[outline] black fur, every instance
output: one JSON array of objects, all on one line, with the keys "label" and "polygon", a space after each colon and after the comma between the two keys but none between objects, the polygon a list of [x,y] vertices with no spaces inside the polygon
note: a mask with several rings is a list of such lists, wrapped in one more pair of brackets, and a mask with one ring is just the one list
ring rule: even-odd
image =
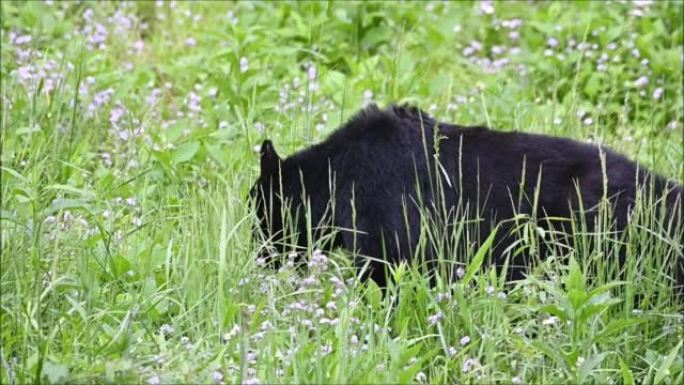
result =
[{"label": "black fur", "polygon": [[[326,223],[343,230],[330,242],[360,254],[393,262],[412,258],[418,242],[421,212],[445,213],[435,207],[446,207],[451,216],[479,214],[484,220],[479,226],[480,241],[486,238],[494,224],[513,217],[517,213],[532,214],[536,185],[540,185],[537,217],[568,217],[579,208],[578,188],[581,193],[586,222],[591,228],[598,204],[605,193],[614,208],[615,229],[621,230],[626,226],[637,191],[637,185],[651,186],[658,196],[669,190],[666,203],[670,211],[677,206],[674,222],[682,230],[682,187],[644,170],[626,158],[609,150],[563,138],[513,132],[499,132],[480,127],[465,127],[436,121],[418,109],[394,106],[382,111],[373,105],[359,113],[324,141],[284,159],[278,156],[270,141],[264,141],[261,152],[261,175],[251,192],[263,232],[274,241],[284,236],[297,236],[297,244],[307,244],[305,206],[309,207],[311,225],[320,227],[313,236],[325,236],[325,217],[333,223]],[[494,252],[494,263],[501,265],[504,259],[503,253],[515,238],[512,234],[512,221],[501,223]],[[510,261],[509,278],[520,279],[529,262],[524,253]],[[292,232],[283,231],[281,212],[296,217],[296,227]],[[376,262],[369,274],[380,286],[385,284],[384,270]],[[680,256],[677,265],[677,285],[684,285],[684,257]],[[604,192],[603,168],[608,176]],[[440,167],[435,164],[436,143]],[[681,242],[682,234],[678,232],[675,239]],[[436,187],[440,182],[442,187],[441,194]],[[288,204],[283,206],[283,196]]]}]

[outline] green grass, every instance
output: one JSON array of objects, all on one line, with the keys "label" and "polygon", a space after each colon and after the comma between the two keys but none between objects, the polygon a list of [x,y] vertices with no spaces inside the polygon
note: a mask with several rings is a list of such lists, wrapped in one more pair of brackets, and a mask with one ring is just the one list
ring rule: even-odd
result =
[{"label": "green grass", "polygon": [[[663,268],[682,249],[661,233],[656,213],[645,204],[621,241],[605,231],[582,236],[570,258],[552,258],[537,267],[527,282],[505,286],[492,270],[475,268],[483,250],[454,250],[458,235],[440,258],[464,262],[465,278],[449,286],[442,280],[433,289],[417,264],[393,266],[394,284],[383,297],[371,284],[357,282],[346,252],[334,250],[306,266],[275,271],[258,265],[259,243],[250,236],[253,217],[245,198],[258,170],[256,147],[267,136],[287,155],[322,138],[367,102],[413,102],[443,120],[599,141],[682,183],[682,121],[683,3],[658,1],[646,6],[618,2],[532,3],[493,3],[493,12],[482,3],[388,3],[304,2],[172,3],[1,2],[2,33],[2,237],[0,337],[0,383],[61,382],[82,383],[409,383],[681,383],[684,378],[681,303],[673,302]],[[625,282],[615,282],[614,242],[628,244],[629,260]],[[534,218],[518,218],[524,248],[543,240]],[[557,245],[554,234],[545,234],[546,242]]]}]

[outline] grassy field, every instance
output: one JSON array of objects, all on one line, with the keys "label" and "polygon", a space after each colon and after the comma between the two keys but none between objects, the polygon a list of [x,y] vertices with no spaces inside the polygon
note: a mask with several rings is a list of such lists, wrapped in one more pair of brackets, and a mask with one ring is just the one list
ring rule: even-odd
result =
[{"label": "grassy field", "polygon": [[[251,239],[253,216],[245,197],[258,172],[258,145],[268,136],[282,154],[289,154],[325,137],[365,103],[413,102],[442,120],[601,142],[682,183],[684,5],[680,2],[399,2],[395,3],[307,2],[6,2],[1,2],[2,33],[2,149],[0,383],[359,383],[683,383],[682,304],[674,301],[661,269],[677,252],[677,245],[651,231],[648,209],[629,232],[630,257],[626,282],[616,282],[611,250],[616,241],[608,233],[588,234],[570,260],[553,258],[536,269],[527,281],[511,286],[471,262],[464,265],[465,276],[459,283],[431,285],[416,265],[399,265],[393,272],[396,282],[383,297],[370,283],[358,282],[343,250],[309,254],[308,267],[287,265],[275,272],[256,259],[260,245]],[[476,252],[457,257],[469,262]]]}]

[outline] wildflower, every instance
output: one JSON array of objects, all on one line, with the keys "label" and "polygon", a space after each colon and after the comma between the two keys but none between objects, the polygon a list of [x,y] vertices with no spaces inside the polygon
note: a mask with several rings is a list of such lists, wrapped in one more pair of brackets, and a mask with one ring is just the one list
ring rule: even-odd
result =
[{"label": "wildflower", "polygon": [[325,356],[331,353],[333,349],[331,344],[325,344],[327,345],[323,345],[320,349],[320,354],[323,356]]},{"label": "wildflower", "polygon": [[161,334],[165,335],[169,335],[173,333],[174,330],[172,326],[168,324],[163,324],[160,328],[159,330]]},{"label": "wildflower", "polygon": [[237,324],[233,326],[233,327],[230,331],[222,336],[222,340],[225,344],[226,343],[240,333],[241,329],[241,327]]},{"label": "wildflower", "polygon": [[254,128],[257,132],[262,133],[265,131],[265,127],[263,123],[259,122],[255,122],[254,124]]},{"label": "wildflower", "polygon": [[157,102],[160,97],[162,92],[160,88],[156,88],[151,91],[151,92],[146,99],[146,104],[149,106],[153,106]]},{"label": "wildflower", "polygon": [[369,101],[371,100],[373,96],[373,92],[370,90],[365,90],[363,94],[365,101]]},{"label": "wildflower", "polygon": [[558,324],[559,318],[555,316],[551,316],[542,321],[542,325],[547,326]]},{"label": "wildflower", "polygon": [[248,351],[245,358],[248,363],[251,364],[255,364],[257,361],[257,355],[256,353],[252,351]]},{"label": "wildflower", "polygon": [[120,119],[120,118],[124,116],[126,112],[126,110],[122,105],[118,104],[117,106],[110,111],[110,116],[109,120],[111,124],[115,125]]},{"label": "wildflower", "polygon": [[552,37],[551,37],[547,40],[547,45],[551,48],[555,48],[557,45],[558,47],[559,42],[556,38]]},{"label": "wildflower", "polygon": [[223,380],[223,375],[219,370],[215,370],[212,375],[212,376],[214,383],[218,384],[222,382]]},{"label": "wildflower", "polygon": [[94,95],[92,100],[88,108],[88,112],[92,115],[102,106],[108,103],[110,99],[114,92],[113,89],[109,88]]},{"label": "wildflower", "polygon": [[191,91],[188,95],[187,100],[188,108],[191,112],[195,112],[199,113],[202,109],[200,104],[201,100],[201,97],[197,94],[195,92]]},{"label": "wildflower", "polygon": [[649,82],[649,81],[648,77],[644,76],[640,76],[634,83],[635,87],[638,88],[643,88],[647,86]]},{"label": "wildflower", "polygon": [[521,385],[523,382],[521,378],[516,376],[511,379],[512,384],[517,385]]},{"label": "wildflower", "polygon": [[461,346],[465,346],[469,344],[471,342],[471,338],[469,336],[465,336],[461,338],[459,342],[460,342]]},{"label": "wildflower", "polygon": [[270,321],[266,320],[261,324],[260,329],[262,331],[267,331],[273,329],[273,325]]},{"label": "wildflower", "polygon": [[465,360],[462,366],[462,371],[463,373],[467,373],[470,372],[473,367],[477,365],[477,361],[475,359],[469,358]]},{"label": "wildflower", "polygon": [[188,47],[195,47],[197,44],[196,38],[190,37],[185,40],[185,45]]},{"label": "wildflower", "polygon": [[249,63],[247,58],[242,56],[239,62],[240,68],[240,72],[242,73],[246,72],[249,68]]},{"label": "wildflower", "polygon": [[426,383],[427,381],[427,377],[425,373],[421,371],[417,373],[415,377],[416,381],[420,383]]},{"label": "wildflower", "polygon": [[318,280],[312,275],[311,275],[306,278],[305,278],[301,281],[301,285],[305,287],[308,287],[315,286],[318,284]]},{"label": "wildflower", "polygon": [[302,326],[306,327],[310,329],[313,329],[314,327],[314,325],[312,321],[308,319],[304,319],[299,322],[303,325]]},{"label": "wildflower", "polygon": [[462,267],[458,267],[456,271],[456,274],[459,279],[461,278],[465,275],[465,271]]},{"label": "wildflower", "polygon": [[502,300],[505,300],[507,297],[506,293],[502,291],[497,294],[498,298]]},{"label": "wildflower", "polygon": [[242,384],[243,385],[260,385],[261,383],[258,378],[254,377],[250,377],[250,378],[245,379]]},{"label": "wildflower", "polygon": [[495,10],[494,8],[493,1],[483,0],[480,3],[479,8],[482,13],[489,15],[493,14]]},{"label": "wildflower", "polygon": [[428,317],[428,324],[432,326],[435,325],[440,322],[443,317],[443,315],[441,311],[438,311],[437,313],[433,315]]},{"label": "wildflower", "polygon": [[13,43],[18,46],[30,43],[32,40],[32,36],[30,35],[23,35],[15,38]]},{"label": "wildflower", "polygon": [[661,98],[664,92],[663,88],[661,87],[659,87],[655,89],[653,93],[653,98],[657,100]]},{"label": "wildflower", "polygon": [[308,267],[313,270],[320,271],[318,272],[327,270],[328,260],[327,256],[319,250],[315,250],[312,255],[311,259],[308,263]]},{"label": "wildflower", "polygon": [[158,385],[160,384],[160,380],[159,376],[155,375],[151,377],[147,380],[148,385]]},{"label": "wildflower", "polygon": [[235,16],[233,11],[228,11],[226,15],[226,17],[233,25],[237,24],[238,20],[239,19]]},{"label": "wildflower", "polygon": [[452,346],[448,348],[448,354],[450,357],[454,357],[457,353],[457,349],[454,347]]},{"label": "wildflower", "polygon": [[435,298],[435,301],[438,303],[445,302],[449,302],[450,301],[452,297],[450,292],[447,292],[443,293],[438,293]]},{"label": "wildflower", "polygon": [[588,126],[593,124],[593,119],[591,117],[587,117],[583,120],[583,124]]},{"label": "wildflower", "polygon": [[495,288],[492,286],[487,286],[486,291],[486,292],[488,295],[492,295],[495,291]]},{"label": "wildflower", "polygon": [[518,29],[523,23],[521,19],[512,19],[510,20],[503,20],[501,24],[504,27],[508,29],[513,30]]},{"label": "wildflower", "polygon": [[84,28],[83,31],[86,37],[86,44],[88,49],[92,50],[96,47],[101,50],[106,49],[105,43],[107,39],[108,35],[108,31],[101,23],[96,23],[92,24],[88,23]]}]

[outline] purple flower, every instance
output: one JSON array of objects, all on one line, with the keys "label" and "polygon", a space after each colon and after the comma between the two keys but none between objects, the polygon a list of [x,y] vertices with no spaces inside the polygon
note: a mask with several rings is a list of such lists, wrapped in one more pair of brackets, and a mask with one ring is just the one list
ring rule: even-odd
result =
[{"label": "purple flower", "polygon": [[438,311],[437,313],[433,315],[428,317],[428,324],[432,326],[433,326],[439,323],[443,317],[443,315],[441,311]]},{"label": "purple flower", "polygon": [[494,8],[493,2],[489,0],[482,0],[479,5],[479,10],[484,14],[490,15],[494,13],[495,9]]},{"label": "purple flower", "polygon": [[642,88],[646,87],[649,83],[649,81],[648,77],[644,76],[640,76],[634,83],[635,87],[638,88]]},{"label": "purple flower", "polygon": [[653,93],[653,98],[657,100],[661,98],[664,92],[663,88],[661,87],[659,87],[655,89]]},{"label": "purple flower", "polygon": [[242,73],[246,72],[249,68],[249,62],[247,58],[245,57],[241,57],[239,64],[240,66],[240,72]]},{"label": "purple flower", "polygon": [[110,99],[114,92],[113,89],[109,88],[94,95],[92,100],[88,108],[89,114],[94,114],[102,106],[108,103]]},{"label": "purple flower", "polygon": [[200,104],[201,100],[201,97],[197,94],[195,92],[191,91],[188,95],[187,100],[188,109],[192,112],[201,112],[202,109]]},{"label": "purple flower", "polygon": [[32,36],[30,35],[21,35],[23,36],[19,36],[14,39],[13,43],[18,46],[30,43],[32,40]]},{"label": "purple flower", "polygon": [[117,106],[110,111],[110,116],[109,120],[111,124],[115,125],[125,114],[126,110],[122,105],[118,104],[117,105]]},{"label": "purple flower", "polygon": [[223,380],[223,375],[220,370],[215,370],[212,374],[212,376],[214,383],[218,384],[222,382]]}]

